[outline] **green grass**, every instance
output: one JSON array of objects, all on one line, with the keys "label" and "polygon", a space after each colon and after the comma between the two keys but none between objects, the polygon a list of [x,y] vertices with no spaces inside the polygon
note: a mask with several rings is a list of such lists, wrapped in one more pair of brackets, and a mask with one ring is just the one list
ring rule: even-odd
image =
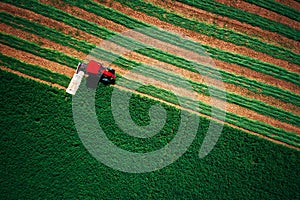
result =
[{"label": "green grass", "polygon": [[[300,138],[294,133],[285,131],[274,127],[259,121],[249,119],[232,113],[226,112],[226,116],[225,121],[229,123],[248,130],[253,131],[274,139],[278,140],[296,147],[299,146]],[[3,65],[16,70],[22,69],[26,68],[28,74],[40,78],[40,79],[49,81],[50,77],[56,74],[52,72],[49,73],[49,77],[45,76],[48,70],[40,70],[42,68],[37,66],[26,65],[22,66],[22,62],[12,58],[2,55],[1,58]],[[181,106],[209,116],[211,116],[211,109],[214,108],[214,110],[217,114],[214,115],[217,119],[224,120],[221,116],[223,116],[224,111],[214,107],[211,107],[210,105],[184,97],[184,102]],[[153,96],[174,104],[179,105],[176,97],[175,97],[168,91],[151,86],[140,90],[142,93]],[[125,81],[120,81],[117,83],[125,87],[134,86],[137,82],[130,80],[125,79]],[[68,82],[69,78],[63,76],[59,76],[58,83],[62,81],[64,83]],[[149,71],[152,78],[162,78],[165,80],[165,78],[161,77],[161,73],[156,77],[154,72]],[[181,83],[179,82],[185,80],[173,77],[170,81],[177,80],[176,83]],[[33,67],[31,69],[35,68],[37,72],[31,71],[27,68]],[[144,69],[142,73],[145,74],[148,70]],[[171,74],[165,74],[169,79]],[[39,77],[38,70],[42,71]],[[14,65],[11,65],[10,62],[14,62]],[[279,113],[278,116],[282,116],[282,113]],[[261,108],[261,112],[265,109]],[[297,115],[295,120],[298,120]],[[222,97],[226,94],[223,93]],[[53,82],[53,79],[50,80]],[[117,77],[121,78],[120,76]]]},{"label": "green grass", "polygon": [[28,52],[37,56],[39,56],[58,63],[63,64],[70,63],[67,65],[75,66],[75,68],[80,60],[76,58],[69,55],[66,55],[58,51],[52,49],[40,47],[38,44],[25,40],[19,38],[15,36],[6,34],[1,32],[0,35],[0,42],[11,47]]},{"label": "green grass", "polygon": [[55,83],[65,87],[67,87],[69,83],[70,79],[65,75],[53,72],[47,69],[41,67],[37,65],[32,65],[18,60],[12,57],[9,57],[2,54],[0,54],[0,64],[1,66],[5,66],[9,68],[20,72],[42,80],[47,81],[51,83]]},{"label": "green grass", "polygon": [[[2,164],[0,172],[1,180],[0,195],[2,199],[47,199],[60,198],[64,199],[79,198],[88,199],[92,198],[101,199],[232,199],[299,199],[299,166],[300,156],[299,152],[256,137],[226,126],[217,144],[211,153],[203,159],[199,159],[198,152],[209,123],[207,119],[199,117],[201,122],[195,141],[189,149],[179,160],[167,167],[150,173],[138,174],[129,174],[114,170],[98,162],[90,155],[82,144],[75,129],[72,115],[71,98],[62,91],[0,70],[0,84],[2,108],[0,112],[0,123],[2,124],[0,140],[1,145],[0,156]],[[100,87],[97,93],[99,103],[96,107],[99,118],[111,121],[108,97],[112,91],[112,87]],[[125,148],[133,148],[129,138],[125,138],[116,133],[107,132],[108,136],[112,138],[117,145],[122,145],[127,140],[130,144]],[[134,95],[133,103],[138,100],[144,104],[151,104],[155,102]],[[171,115],[179,112],[165,105]],[[112,122],[110,129],[117,126]],[[34,89],[36,95],[31,95]],[[133,115],[134,120],[139,116]]]}]

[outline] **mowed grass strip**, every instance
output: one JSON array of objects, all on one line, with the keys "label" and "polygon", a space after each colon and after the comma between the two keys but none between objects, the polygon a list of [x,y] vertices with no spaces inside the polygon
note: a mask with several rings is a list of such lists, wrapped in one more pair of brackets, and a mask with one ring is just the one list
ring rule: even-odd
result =
[{"label": "mowed grass strip", "polygon": [[[208,24],[194,20],[185,18],[181,16],[154,5],[150,3],[138,0],[136,1],[131,1],[119,0],[117,1],[133,9],[144,13],[148,15],[153,16],[161,20],[171,24],[209,36],[217,38],[221,40],[235,44],[239,46],[244,46],[259,52],[265,53],[275,58],[286,60],[292,63],[300,65],[300,56],[297,54],[286,48],[281,47],[268,43],[262,41],[257,38],[251,37],[245,34],[239,33],[232,30],[217,27],[217,26],[212,24]],[[122,13],[113,14],[114,17],[110,17],[116,19],[121,18],[126,21],[122,24],[129,28],[135,28],[137,21],[140,25],[142,23],[135,19],[125,20],[125,16],[122,16]],[[210,51],[211,47],[200,44]],[[102,9],[101,5],[94,3],[94,4]],[[117,12],[111,9],[110,13],[111,12]],[[298,36],[300,31],[297,31]],[[117,14],[118,18],[115,18]],[[75,4],[79,7],[80,5]],[[114,19],[110,20],[114,21]],[[118,22],[122,23],[122,21]]]},{"label": "mowed grass strip", "polygon": [[51,83],[55,83],[65,87],[67,87],[70,81],[70,78],[63,74],[60,74],[47,69],[39,66],[26,63],[19,60],[18,59],[0,54],[0,65],[3,66],[7,67],[13,70],[18,71],[22,73]]},{"label": "mowed grass strip", "polygon": [[[244,87],[252,91],[277,98],[285,102],[291,103],[298,106],[300,105],[299,96],[289,91],[278,88],[267,84],[261,83],[257,81],[252,79],[248,79],[242,76],[239,76],[225,71],[219,70],[222,76],[224,82],[231,83],[239,86]],[[47,16],[52,17],[57,20],[63,20],[63,22],[92,34],[100,37],[104,39],[109,37],[114,33],[107,30],[92,23],[74,17],[50,6],[46,6],[49,9],[54,11],[52,12],[45,12],[42,14]],[[178,57],[168,58],[167,59],[163,56],[158,56],[158,59],[162,61],[167,62],[176,66],[198,73],[193,66],[197,66],[201,71],[204,75],[211,76],[210,69],[205,66],[200,65],[197,63],[192,63],[189,61],[183,60]],[[163,39],[171,41],[170,38],[165,38]],[[153,57],[152,51],[149,55]],[[145,52],[145,48],[141,51]],[[48,16],[52,13],[55,13],[50,16]],[[177,61],[182,61],[185,63],[179,62]],[[180,46],[181,42],[177,45]],[[64,41],[68,43],[68,40]],[[44,6],[46,5],[42,5],[40,6]],[[180,40],[180,38],[177,39]]]},{"label": "mowed grass strip", "polygon": [[[299,31],[292,28],[287,25],[279,23],[269,19],[267,19],[259,15],[238,9],[218,2],[211,0],[206,1],[194,0],[177,0],[177,1],[196,7],[219,15],[228,17],[251,25],[256,26],[264,30],[269,30],[267,31],[275,32],[294,40],[299,41],[300,37],[299,36]],[[265,4],[265,1],[264,3],[260,2],[260,4]]]},{"label": "mowed grass strip", "polygon": [[[27,20],[17,17],[3,13],[0,14],[2,20],[6,17],[11,20],[3,21],[17,28],[21,28],[22,29],[41,36],[48,39],[86,53],[90,52],[96,46],[84,41],[78,40],[55,30]],[[222,100],[239,105],[264,115],[266,115],[294,125],[299,126],[300,123],[299,118],[297,115],[269,105],[254,99],[247,98],[233,93],[227,92],[227,99],[222,99]],[[103,49],[97,49],[97,53],[96,57],[100,57],[102,59],[110,61],[117,60],[113,62],[126,69],[129,69],[140,65],[142,64],[124,58]],[[167,80],[170,75],[163,72],[161,70],[155,69],[145,65],[142,65],[145,70],[149,72],[148,77],[161,79],[161,81]],[[195,82],[190,80],[185,80],[193,86],[198,93],[204,94],[208,96],[211,95],[207,87],[203,84]],[[222,93],[220,89],[213,87],[209,89],[213,90],[215,94]],[[179,86],[179,82],[173,82],[174,85]],[[173,77],[175,80],[181,78],[179,77]],[[214,98],[220,98],[217,94]],[[159,73],[158,77],[154,76]],[[145,74],[145,72],[141,72],[141,74]]]},{"label": "mowed grass strip", "polygon": [[[88,43],[84,41],[74,39],[68,35],[63,34],[47,27],[36,23],[31,22],[22,18],[13,16],[5,13],[0,13],[1,19],[4,22],[14,27],[36,34],[54,41],[60,44],[68,46],[88,54],[90,50],[95,48],[96,46],[93,44]],[[242,77],[231,74],[221,70],[221,74],[225,82],[234,83],[239,86],[241,85],[253,91],[257,92],[257,88],[264,86],[265,88],[270,87],[272,87],[265,84],[261,84],[258,82],[260,85],[255,84],[255,80],[249,80]],[[199,72],[192,67],[198,64],[188,62],[178,57],[173,57],[173,61],[171,58],[164,59],[163,55],[160,59],[158,55],[158,59],[189,70],[196,72]],[[99,56],[103,59],[113,59],[117,58],[123,60],[119,64],[123,63],[122,67],[130,68],[130,65],[135,66],[139,65],[136,63],[130,63],[130,61],[118,57],[118,55],[113,54],[104,50],[104,51],[99,52]],[[286,94],[287,91],[282,92],[279,88],[273,87],[275,89],[269,93],[273,95],[279,91],[278,95]],[[215,71],[210,71],[202,66],[199,66],[201,72],[211,76],[210,72],[214,72]],[[129,45],[130,48],[131,46],[125,39],[125,45],[123,44],[123,40],[114,42],[125,47]],[[150,47],[143,50],[146,55],[153,54],[153,51],[148,51]],[[292,96],[288,96],[290,97],[285,100],[292,100]],[[299,98],[296,95],[295,99]],[[267,91],[265,89],[261,92]],[[98,48],[97,51],[101,51]],[[236,82],[233,81],[236,80]]]},{"label": "mowed grass strip", "polygon": [[[291,82],[299,86],[300,86],[300,75],[296,73],[287,70],[275,65],[268,63],[263,62],[259,60],[242,55],[220,50],[216,48],[210,47],[206,45],[203,45],[204,49],[206,49],[210,55],[212,57],[219,60],[224,61],[228,63],[233,63],[243,67],[251,69],[286,81]],[[74,2],[70,5],[74,5],[87,11],[93,13],[102,17],[123,25],[129,28],[136,28],[140,26],[140,25],[146,27],[150,25],[130,18],[129,23],[128,22],[128,17],[124,17],[124,14],[118,13],[111,15],[111,12],[117,12],[98,4],[92,2],[89,4],[85,3],[74,3]],[[162,31],[169,39],[171,34],[163,30],[159,30],[154,33],[149,32],[144,34],[152,35],[150,37],[155,37],[161,40],[166,37],[160,37]],[[194,51],[197,49],[200,56],[203,52],[203,48],[199,48],[199,42],[197,46],[193,45],[194,49],[187,45],[183,48],[190,48],[188,49]],[[151,10],[145,8],[144,3],[141,9],[145,9],[146,11]],[[139,9],[135,3],[134,9]],[[162,12],[153,12],[157,14],[156,15]],[[298,58],[299,63],[300,65],[300,56]],[[184,40],[181,37],[180,40]],[[162,15],[165,16],[164,12]],[[175,40],[178,41],[178,38]],[[139,23],[139,25],[136,24]]]},{"label": "mowed grass strip", "polygon": [[[56,42],[60,44],[65,45],[83,52],[86,53],[90,52],[95,46],[95,45],[76,39],[57,31],[33,22],[17,17],[0,13],[2,21],[5,17],[5,16],[11,20],[5,22],[17,28],[21,28],[22,29],[41,36],[48,39]],[[239,105],[264,115],[269,116],[294,125],[299,126],[300,122],[298,116],[294,114],[275,107],[269,105],[254,99],[247,98],[233,93],[227,93],[227,99],[222,99],[222,100]],[[117,60],[113,62],[126,69],[133,68],[142,64],[124,58],[103,49],[97,49],[97,53],[96,57],[100,57],[102,59],[110,61]],[[142,65],[145,70],[149,72],[147,77],[157,78],[164,82],[171,75],[145,65]],[[193,86],[198,93],[204,94],[208,96],[211,95],[207,87],[203,84],[198,83],[190,80],[185,80]],[[220,94],[223,92],[220,89],[213,87],[209,89],[213,90],[215,94]],[[179,82],[173,82],[174,85],[179,86]],[[143,71],[140,73],[145,75],[146,71]],[[175,80],[181,78],[179,77],[173,77]],[[215,98],[221,98],[217,95],[216,95]],[[154,76],[159,73],[158,77]]]},{"label": "mowed grass strip", "polygon": [[[139,30],[144,34],[149,36],[181,47],[203,55],[203,48],[207,50],[211,57],[230,63],[236,64],[242,67],[248,68],[274,77],[280,79],[290,82],[299,86],[300,82],[299,80],[300,76],[299,74],[286,70],[278,66],[260,61],[246,56],[220,50],[220,49],[209,47],[193,41],[184,39],[176,35],[157,28],[131,18],[121,13],[98,4],[92,2],[76,3],[73,2],[72,4],[87,10],[88,12],[92,12],[103,17],[121,24],[129,28],[134,28],[149,27],[154,28],[155,31]],[[27,1],[22,4],[14,4],[19,7],[20,6],[38,13],[55,19],[59,21],[62,21],[78,29],[78,25],[82,25],[84,21],[77,18],[70,19],[71,16],[61,11],[58,15],[59,10],[55,9],[51,6],[32,1],[33,7]],[[100,38],[107,37],[116,33],[94,26],[90,33],[102,37]],[[132,40],[128,42],[132,45],[145,46],[143,44],[135,42]],[[86,31],[86,26],[79,29]],[[69,22],[76,19],[76,23]],[[64,17],[70,18],[67,21]],[[261,45],[255,45],[256,47]],[[150,57],[152,54],[148,54]],[[49,12],[51,10],[54,12]],[[293,59],[294,61],[298,59]],[[270,52],[269,48],[268,52]]]},{"label": "mowed grass strip", "polygon": [[[291,132],[288,132],[283,130],[258,121],[247,119],[249,118],[242,117],[232,113],[227,112],[225,121],[232,124],[250,131],[256,132],[266,136],[293,146],[298,147],[300,146],[300,137]],[[212,106],[205,104],[201,102],[198,102],[192,106],[195,108],[198,108],[197,104],[198,104],[200,108],[200,112],[206,115],[210,115],[211,113]],[[52,51],[57,52],[53,50],[40,48],[44,54],[40,54],[45,58],[48,58],[47,51],[51,55],[52,60],[56,60],[56,59]],[[21,49],[26,51],[25,47],[34,51],[36,50],[30,47],[30,43],[19,44]],[[72,62],[68,62],[64,63],[61,63],[74,68],[77,65],[71,65]],[[14,40],[10,40],[8,35],[5,41],[11,42]],[[214,108],[220,113],[225,112],[217,108]],[[66,59],[74,60],[73,58],[67,56]],[[152,90],[146,94],[153,95]],[[159,89],[158,91],[160,92],[163,90]],[[16,44],[12,46],[17,47]],[[169,99],[164,99],[167,101]],[[167,91],[164,92],[168,93]]]}]

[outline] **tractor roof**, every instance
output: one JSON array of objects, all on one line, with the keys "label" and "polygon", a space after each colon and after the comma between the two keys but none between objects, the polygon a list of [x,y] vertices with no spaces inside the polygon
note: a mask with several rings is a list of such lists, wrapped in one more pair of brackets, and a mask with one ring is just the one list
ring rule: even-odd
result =
[{"label": "tractor roof", "polygon": [[88,64],[86,70],[88,73],[97,74],[98,74],[99,70],[101,67],[99,63],[93,60],[91,60]]}]

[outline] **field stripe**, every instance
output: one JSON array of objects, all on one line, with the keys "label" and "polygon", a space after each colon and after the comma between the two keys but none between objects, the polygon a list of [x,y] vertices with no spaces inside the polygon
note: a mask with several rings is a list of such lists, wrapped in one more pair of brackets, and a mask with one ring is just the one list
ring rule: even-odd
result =
[{"label": "field stripe", "polygon": [[[252,110],[259,113],[270,116],[274,118],[277,118],[284,122],[290,123],[296,125],[296,126],[300,124],[299,117],[296,115],[266,104],[262,102],[244,97],[237,95],[233,93],[228,93],[227,98],[228,96],[228,101]],[[72,48],[75,48],[84,52],[89,52],[94,46],[94,45],[80,41],[58,32],[52,29],[24,20],[28,24],[20,22],[18,27],[29,31],[54,41],[58,42],[59,44],[63,44],[67,45]],[[189,80],[190,84],[192,84],[198,92],[209,96],[209,92],[207,86]],[[132,62],[126,66],[137,66],[140,64],[135,62],[129,61]],[[158,71],[152,70],[153,74],[162,74],[162,72]],[[105,53],[105,57],[101,59],[106,59],[110,57],[106,51]],[[218,93],[221,92],[216,88],[213,89]],[[10,19],[18,19],[11,16],[9,16]],[[169,74],[165,74],[166,79]],[[36,31],[34,31],[34,27],[36,27]],[[124,61],[128,63],[128,60],[124,60]],[[103,53],[101,50],[101,56]],[[65,41],[70,41],[69,43]],[[117,57],[116,55],[112,57]],[[151,77],[151,74],[148,75]],[[45,31],[38,31],[43,30]]]},{"label": "field stripe", "polygon": [[[57,88],[65,90],[67,88],[63,86],[56,83],[46,81],[43,79],[38,78],[40,77],[31,76],[26,73],[23,73],[21,69],[21,71],[17,70],[14,70],[10,68],[2,66],[0,66],[0,70],[6,71],[17,75],[20,76],[36,81],[41,83],[46,84],[52,87],[57,87]],[[27,70],[26,72],[28,72]],[[59,75],[61,75],[60,73]]]},{"label": "field stripe", "polygon": [[251,2],[239,1],[238,3],[226,0],[215,0],[218,2],[237,9],[244,11],[261,16],[262,17],[276,22],[282,24],[289,26],[294,29],[299,31],[300,24],[299,22],[295,20],[279,14],[271,10],[269,10],[265,8],[255,4],[251,4]]},{"label": "field stripe", "polygon": [[[217,15],[191,6],[180,2],[174,1],[146,0],[170,12],[176,13],[186,18],[197,20],[209,24],[214,24],[220,28],[224,28],[232,30],[236,32],[243,33],[250,36],[259,38],[262,42],[271,43],[289,49],[294,52],[298,54],[300,53],[299,46],[299,42],[294,41],[277,34],[263,30],[227,17]],[[254,50],[247,48],[243,46],[238,46],[232,43],[222,41],[216,38],[210,37],[194,32],[186,30],[182,30],[182,28],[176,27],[176,31],[182,32],[182,34],[186,34],[194,40],[212,47],[216,47],[226,51],[230,51],[230,52],[244,55],[269,63],[280,66],[288,70],[300,73],[299,66],[288,62]],[[168,26],[174,29],[175,26],[173,26],[170,24],[166,25],[166,22],[162,22],[158,23],[158,19],[150,16],[146,18],[146,22],[152,24],[150,20],[156,19],[155,24],[160,27],[162,26],[166,26],[168,27],[164,29],[170,29]],[[145,17],[141,16],[141,13],[136,11],[136,14],[130,16],[140,16],[136,19],[145,19]],[[126,9],[126,12],[124,13],[128,14],[128,7],[126,8],[125,7],[121,10],[118,10],[122,12]]]},{"label": "field stripe", "polygon": [[[225,120],[228,121],[231,123],[237,124],[242,127],[252,131],[262,131],[263,133],[268,135],[271,130],[273,134],[277,134],[273,137],[277,138],[276,137],[284,138],[281,140],[285,141],[286,140],[290,140],[294,141],[298,136],[295,136],[294,133],[290,133],[282,130],[263,123],[261,122],[251,120],[244,117],[241,117],[236,115],[232,113],[226,113],[228,114],[226,115],[231,117]],[[201,108],[201,112],[208,114],[210,113],[209,109],[210,111],[211,106],[208,105],[201,102],[198,102]],[[253,122],[254,123],[255,122],[256,124],[251,126],[249,125]],[[72,66],[70,67],[75,67],[73,66]],[[153,75],[153,73],[150,74]]]},{"label": "field stripe", "polygon": [[274,0],[274,1],[287,6],[296,10],[299,12],[300,12],[300,2],[296,0]]},{"label": "field stripe", "polygon": [[[293,93],[289,93],[288,96],[290,97],[283,99],[281,95],[287,92],[286,90],[281,90],[279,95],[274,96],[277,92],[278,88],[277,87],[269,86],[263,86],[266,84],[259,84],[257,85],[258,82],[253,80],[251,80],[251,82],[244,80],[243,81],[243,77],[234,75],[233,74],[222,71],[221,74],[229,79],[227,80],[231,80],[230,83],[236,83],[231,81],[236,77],[237,77],[238,82],[236,82],[237,85],[245,87],[255,92],[257,92],[257,89],[255,88],[260,88],[262,89],[262,93],[265,94],[273,96],[279,98],[284,101],[287,101],[293,103],[297,105],[297,102],[299,101],[291,101],[293,98],[290,96],[294,94]],[[94,30],[98,27],[93,24],[92,23],[93,26],[91,27],[87,26],[83,26],[82,29],[83,29],[90,33],[103,37],[103,34],[96,34],[92,31]],[[272,92],[267,92],[267,91],[269,87],[274,88]],[[70,23],[71,22],[66,21],[71,25],[74,25]],[[186,68],[186,69],[191,70],[190,68]],[[77,27],[79,26],[77,22]],[[249,86],[254,85],[251,87]],[[242,83],[244,82],[245,84]]]},{"label": "field stripe", "polygon": [[[93,44],[99,44],[104,41],[100,38],[77,29],[65,24],[43,16],[28,10],[18,8],[8,4],[5,4],[0,6],[8,12],[14,13],[13,14],[44,25],[54,29],[65,34],[69,34],[73,37],[79,40],[85,40]],[[240,95],[259,100],[273,106],[278,107],[284,110],[300,115],[300,111],[297,106],[291,104],[285,103],[279,100],[272,97],[259,94],[250,91],[244,88],[239,87],[235,85],[226,83],[225,86],[227,91],[230,91]],[[162,67],[164,69],[176,74],[180,74],[195,82],[203,83],[204,85],[207,81],[202,78],[198,78],[199,75],[166,63],[160,63],[160,61],[155,60],[145,56],[143,56],[134,52],[129,53],[131,54],[126,54],[127,58],[141,62],[147,65],[153,65]],[[108,23],[105,19],[97,17],[91,14],[89,15],[83,10],[79,10],[72,6],[72,9],[83,16],[87,16],[88,19],[84,18],[82,19],[90,20],[97,24]],[[23,38],[31,41],[31,36],[20,30],[15,29],[5,33],[12,34],[16,33]],[[120,31],[124,30],[112,22],[107,26],[112,27],[116,27]],[[152,45],[157,43],[157,41],[148,43],[152,39],[148,37],[147,39],[147,44]],[[65,52],[70,55],[69,52],[64,51],[69,48],[65,47],[59,48],[61,52]],[[116,65],[114,65],[118,72],[124,74],[122,69]],[[56,44],[49,43],[49,45],[42,45],[46,47],[53,46],[58,47],[56,42]],[[31,57],[34,55],[30,54],[26,55],[26,52],[23,52],[20,56],[25,55]],[[167,43],[162,43],[168,48],[174,48],[179,51],[176,47],[168,47]],[[85,55],[80,57],[77,56],[75,57],[84,59]],[[102,60],[106,66],[110,64]],[[64,9],[73,14],[75,14],[69,10],[71,9]],[[111,42],[110,47],[116,46]],[[4,49],[8,49],[10,47],[5,46]],[[10,48],[9,53],[14,50]],[[49,66],[53,66],[56,64],[49,64]],[[207,77],[206,77],[209,81],[213,81]],[[1,27],[6,29],[6,26]],[[71,55],[75,52],[71,50],[72,54]],[[117,47],[118,50],[121,47]],[[48,62],[45,59],[44,62]]]},{"label": "field stripe", "polygon": [[[70,47],[84,52],[88,52],[95,47],[93,44],[85,43],[87,42],[77,40],[61,33],[38,24],[33,23],[29,21],[22,19],[24,21],[18,21],[19,17],[9,16],[7,17],[13,21],[17,20],[18,24],[17,28],[20,28],[41,36],[43,37],[59,43],[60,44],[68,45]],[[290,123],[295,125],[299,125],[300,121],[298,121],[298,116],[272,106],[270,106],[262,102],[237,95],[233,93],[228,93],[228,101],[252,110],[262,114],[268,115],[274,118],[277,118],[285,122]],[[189,81],[198,92],[209,96],[209,91],[205,85],[191,81]],[[140,64],[135,62],[131,62],[128,66],[137,66]],[[105,52],[105,58],[109,58],[108,52]],[[153,72],[157,74],[161,74],[163,72],[157,71]],[[215,91],[220,92],[217,88],[214,88]],[[65,42],[69,40],[71,42]],[[102,50],[100,54],[103,54]],[[129,62],[126,59],[125,62]],[[169,75],[165,75],[166,77]]]},{"label": "field stripe", "polygon": [[289,18],[295,20],[299,22],[300,20],[300,12],[293,8],[277,2],[273,0],[243,0],[245,1],[267,9]]},{"label": "field stripe", "polygon": [[262,17],[256,14],[251,13],[225,5],[215,1],[211,0],[206,1],[192,0],[177,0],[179,1],[187,4],[193,6],[206,10],[210,12],[218,14],[218,15],[230,17],[230,18],[239,20],[239,21],[259,27],[265,30],[267,30],[278,33],[294,40],[299,41],[299,31],[296,30],[286,25],[282,24],[276,22]]},{"label": "field stripe", "polygon": [[21,50],[29,52],[35,55],[44,57],[48,59],[49,60],[63,64],[69,63],[73,66],[77,66],[77,65],[80,60],[77,60],[79,59],[64,54],[55,50],[53,50],[42,48],[38,45],[32,42],[26,41],[14,36],[1,33],[0,34],[0,39],[1,43]]},{"label": "field stripe", "polygon": [[[249,58],[247,62],[242,60],[249,57],[242,56],[228,52],[221,51],[217,49],[211,48],[209,52],[213,56],[219,54],[217,57],[221,60],[228,62],[232,62],[257,71],[268,74],[283,80],[288,80],[293,83],[300,85],[300,80],[299,82],[300,75],[296,73],[288,71],[282,68],[273,65]],[[89,33],[99,36],[104,39],[112,35],[117,34],[113,32],[98,26],[96,28],[95,24],[83,25],[78,25],[83,23],[75,17],[74,22],[67,20],[61,20],[68,24],[74,26],[74,23],[76,23],[76,27],[80,28],[86,31],[89,29]],[[162,36],[155,35],[157,33],[149,35],[152,37],[157,37],[157,39],[165,40],[170,43],[169,37],[173,36],[174,40],[178,40],[182,42],[182,43],[189,42],[189,46],[191,51],[195,51],[195,49],[198,49],[198,53],[203,54],[203,48],[199,49],[199,44],[191,41],[187,41],[165,32],[158,30],[158,34]],[[48,11],[50,9],[48,5],[47,9],[47,13],[40,13],[47,16],[50,15]],[[142,46],[143,44],[135,42],[131,40],[130,43]],[[146,55],[156,59],[158,57],[152,57],[156,55],[152,53]],[[68,17],[68,15],[64,15],[64,13],[59,13],[60,17],[59,18],[63,18],[62,16]],[[56,9],[52,8],[55,14],[60,11]],[[53,16],[53,15],[49,17],[51,17],[58,20],[58,16]],[[183,45],[183,47],[187,48],[187,45]],[[98,30],[96,34],[95,30]],[[262,69],[264,65],[265,69]],[[158,51],[157,53],[162,53]],[[138,52],[143,54],[143,52]],[[143,33],[146,34],[148,33]]]},{"label": "field stripe", "polygon": [[[256,59],[253,59],[249,57],[229,52],[226,52],[219,49],[210,47],[205,45],[202,45],[211,55],[213,58],[227,62],[237,64],[244,67],[263,73],[270,75],[279,79],[282,79],[286,81],[289,81],[295,84],[300,85],[300,75],[296,73],[289,71],[277,66],[267,63],[262,62]],[[104,12],[104,8],[97,5],[91,4],[86,6],[80,5],[76,5],[82,8],[89,12],[94,13],[102,17],[109,19],[126,26],[125,23],[128,24],[125,17],[120,14],[118,19],[115,15],[112,18],[109,14],[109,9],[106,9],[106,12]],[[157,31],[158,36],[157,34],[156,38],[162,40],[164,34],[166,35],[164,36],[172,38],[171,34],[165,33],[162,33],[162,31]],[[132,28],[133,25],[127,26],[128,28]],[[193,46],[194,50],[196,48],[194,44]],[[154,37],[152,33],[150,37]],[[141,26],[145,24],[140,23]],[[193,49],[188,49],[191,50]]]},{"label": "field stripe", "polygon": [[[132,93],[137,94],[145,98],[152,99],[154,100],[165,104],[176,108],[180,110],[184,110],[193,113],[210,120],[217,121],[218,123],[218,120],[197,112],[185,108],[179,107],[176,105],[161,99],[158,99],[154,97],[140,92],[134,91],[131,90],[125,87],[119,86],[116,85],[117,88],[123,90],[128,91]],[[253,132],[250,131],[242,128],[225,122],[224,125],[229,127],[233,127],[233,128],[244,132],[245,133],[251,134],[256,136],[284,146],[300,151],[300,148],[272,138]],[[57,87],[61,89],[65,89],[64,87],[56,84],[52,84],[47,82],[40,79],[35,78],[17,71],[15,71],[5,67],[0,67],[0,70],[4,70],[8,73],[12,73],[27,78],[52,86]]]},{"label": "field stripe", "polygon": [[[87,27],[85,26],[82,27],[83,30],[87,30]],[[173,38],[175,39],[170,42],[174,42],[179,39],[177,38]],[[97,35],[96,33],[91,30],[90,34],[91,33]],[[98,34],[98,36],[103,37],[103,35],[102,34]],[[251,83],[246,84],[248,85],[243,85],[246,87],[250,84],[251,86]],[[191,50],[192,48],[192,51],[195,47],[192,46]],[[65,22],[67,23],[71,25],[69,21],[69,23],[66,21]],[[46,13],[43,14],[48,15]],[[78,24],[77,22],[77,26],[78,28]],[[276,96],[279,97],[280,99],[280,96]],[[167,40],[169,40],[168,37]],[[59,20],[61,19],[56,19]],[[92,27],[95,28],[97,27]],[[56,12],[58,12],[57,10]],[[224,73],[226,73],[225,71]],[[48,14],[48,11],[47,12]],[[70,16],[69,17],[70,19]],[[197,49],[197,46],[196,47]]]},{"label": "field stripe", "polygon": [[[119,0],[117,1],[133,9],[144,13],[148,15],[153,16],[161,20],[180,27],[200,33],[206,35],[214,37],[225,41],[230,42],[239,46],[244,46],[249,48],[260,52],[265,53],[273,57],[285,60],[295,64],[300,64],[300,60],[299,55],[285,48],[277,46],[267,43],[263,42],[256,38],[251,37],[247,35],[235,32],[236,31],[228,30],[223,28],[219,28],[214,25],[208,25],[204,23],[193,20],[187,19],[183,17],[167,11],[163,9],[148,3],[144,2],[143,6],[139,5],[139,1],[127,1]],[[135,28],[136,20],[132,20],[132,24],[129,24],[128,19],[126,21],[122,20],[120,23],[123,21],[124,26]],[[174,15],[174,20],[170,17]],[[117,20],[117,18],[113,18],[115,19],[110,20]],[[82,5],[76,5],[80,7]],[[114,13],[114,10],[110,11]]]}]

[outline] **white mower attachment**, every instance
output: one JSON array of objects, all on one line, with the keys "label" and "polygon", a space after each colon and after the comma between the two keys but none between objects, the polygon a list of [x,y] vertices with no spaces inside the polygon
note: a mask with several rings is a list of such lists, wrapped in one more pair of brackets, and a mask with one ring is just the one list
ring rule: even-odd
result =
[{"label": "white mower attachment", "polygon": [[67,89],[66,88],[66,92],[72,95],[75,95],[79,87],[83,77],[84,76],[84,72],[79,70],[79,69],[81,65],[81,63],[79,63],[77,67],[76,73],[73,76],[71,80]]}]

